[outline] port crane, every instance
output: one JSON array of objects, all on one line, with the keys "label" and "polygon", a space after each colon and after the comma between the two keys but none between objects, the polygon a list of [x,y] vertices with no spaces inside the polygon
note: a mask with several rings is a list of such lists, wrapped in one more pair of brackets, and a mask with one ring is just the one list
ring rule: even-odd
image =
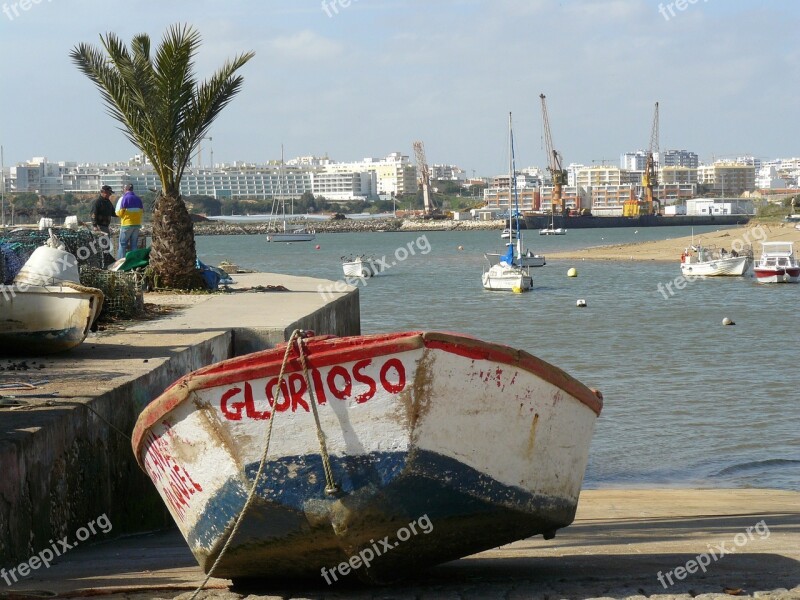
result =
[{"label": "port crane", "polygon": [[[562,188],[567,184],[567,171],[562,168],[562,157],[553,147],[552,137],[546,103],[546,98],[543,92],[540,96],[542,111],[544,140],[548,163],[547,169],[551,176],[553,186],[553,190],[551,198],[551,212],[559,211],[563,212]],[[575,208],[580,209],[580,205]]]},{"label": "port crane", "polygon": [[439,214],[438,210],[435,206],[433,200],[430,182],[430,169],[426,159],[424,145],[422,141],[415,141],[413,144],[417,164],[418,176],[418,182],[423,195],[424,217],[432,217]]},{"label": "port crane", "polygon": [[645,214],[649,215],[654,214],[654,208],[657,200],[654,196],[653,190],[658,186],[658,166],[655,160],[655,154],[659,152],[659,103],[655,102],[654,116],[651,130],[650,143],[646,159],[645,171],[642,177],[642,186],[644,190]]}]

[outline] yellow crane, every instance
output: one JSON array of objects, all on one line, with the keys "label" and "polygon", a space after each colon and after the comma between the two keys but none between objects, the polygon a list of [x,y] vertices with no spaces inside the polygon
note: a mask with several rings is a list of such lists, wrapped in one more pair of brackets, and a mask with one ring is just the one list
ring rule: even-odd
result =
[{"label": "yellow crane", "polygon": [[623,216],[631,216],[650,215],[654,214],[656,205],[658,201],[654,194],[654,190],[658,185],[658,165],[655,159],[655,155],[659,150],[659,103],[656,101],[651,131],[650,142],[646,158],[645,169],[642,175],[641,185],[644,197],[641,201],[633,197],[623,205]]},{"label": "yellow crane", "polygon": [[[563,212],[562,188],[567,184],[567,171],[562,168],[562,164],[561,155],[554,149],[546,103],[546,98],[544,94],[540,94],[543,120],[543,129],[545,146],[548,162],[547,170],[550,173],[553,185],[553,190],[551,200],[551,212]],[[575,206],[579,210],[581,206]]]}]

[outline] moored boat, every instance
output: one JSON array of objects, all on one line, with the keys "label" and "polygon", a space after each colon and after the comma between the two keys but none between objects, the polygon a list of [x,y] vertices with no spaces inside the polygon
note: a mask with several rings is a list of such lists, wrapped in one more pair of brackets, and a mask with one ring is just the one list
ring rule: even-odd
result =
[{"label": "moored boat", "polygon": [[342,257],[342,264],[343,272],[346,277],[355,277],[365,279],[376,275],[378,271],[374,260],[364,256],[358,256],[354,257],[350,256],[348,257]]},{"label": "moored boat", "polygon": [[760,283],[800,283],[800,266],[794,254],[792,242],[762,242],[762,254],[758,262],[753,269],[756,279]]},{"label": "moored boat", "polygon": [[[373,560],[354,572],[366,581],[389,581],[426,567],[537,534],[549,538],[573,521],[587,460],[594,422],[602,407],[602,397],[557,368],[525,352],[463,336],[431,332],[408,332],[345,338],[291,338],[290,345],[227,360],[184,376],[141,413],[132,438],[136,458],[151,478],[201,566],[208,573],[229,541],[212,574],[240,581],[265,578],[312,578],[376,547],[377,540],[387,540],[386,553],[372,552]],[[401,528],[424,520],[430,525],[423,534],[400,536]]]},{"label": "moored boat", "polygon": [[752,252],[749,248],[741,254],[735,252],[727,253],[724,249],[719,250],[702,246],[692,246],[684,251],[681,255],[681,271],[684,276],[706,277],[719,276],[742,276],[749,272],[752,262]]}]

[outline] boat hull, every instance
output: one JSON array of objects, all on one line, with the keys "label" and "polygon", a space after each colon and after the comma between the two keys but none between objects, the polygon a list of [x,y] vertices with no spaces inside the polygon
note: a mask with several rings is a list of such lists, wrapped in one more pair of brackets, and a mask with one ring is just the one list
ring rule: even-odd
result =
[{"label": "boat hull", "polygon": [[[412,332],[377,336],[307,340],[309,385],[294,351],[282,383],[288,396],[270,402],[280,369],[284,348],[248,355],[193,373],[171,387],[141,414],[134,433],[134,450],[139,461],[154,482],[202,568],[208,573],[245,501],[260,460],[268,419],[276,418],[266,465],[252,505],[214,574],[235,579],[312,577],[368,550],[375,556],[370,566],[357,569],[359,579],[386,582],[425,567],[540,533],[550,536],[573,520],[587,459],[593,425],[602,405],[599,396],[560,370],[520,351],[450,334]],[[310,405],[313,388],[337,494],[327,494],[325,472]]]},{"label": "boat hull", "polygon": [[358,259],[351,261],[346,261],[342,263],[343,272],[346,277],[367,278],[374,276],[377,272],[377,269],[372,261]]},{"label": "boat hull", "polygon": [[502,264],[498,264],[490,267],[488,271],[484,272],[482,276],[483,289],[495,291],[503,291],[524,292],[532,289],[532,278],[526,271],[521,268]]},{"label": "boat hull", "polygon": [[298,232],[296,233],[271,233],[267,234],[267,242],[306,242],[315,240],[315,233],[306,233]]},{"label": "boat hull", "polygon": [[102,307],[103,291],[74,284],[43,286],[33,286],[25,284],[0,286],[0,353],[8,355],[44,355],[68,350],[83,342]]},{"label": "boat hull", "polygon": [[757,282],[762,283],[796,283],[800,282],[800,268],[795,268],[789,267],[787,268],[755,268],[754,272]]},{"label": "boat hull", "polygon": [[750,256],[740,256],[738,257],[730,257],[701,262],[692,262],[688,261],[681,263],[681,271],[684,276],[701,276],[705,277],[720,276],[743,276],[748,272],[752,263]]},{"label": "boat hull", "polygon": [[539,232],[540,235],[565,235],[567,230],[560,228],[555,228],[557,229],[549,228],[541,229]]}]

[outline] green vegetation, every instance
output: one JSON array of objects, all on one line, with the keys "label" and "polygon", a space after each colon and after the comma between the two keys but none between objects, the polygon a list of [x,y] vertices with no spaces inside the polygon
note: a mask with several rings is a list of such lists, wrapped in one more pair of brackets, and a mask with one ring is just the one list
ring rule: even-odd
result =
[{"label": "green vegetation", "polygon": [[123,133],[150,161],[159,176],[162,187],[152,210],[152,241],[150,264],[158,287],[189,289],[202,286],[203,282],[195,267],[196,255],[193,226],[186,204],[180,195],[180,181],[194,153],[215,119],[240,90],[244,78],[236,73],[255,55],[249,51],[227,62],[206,81],[197,82],[194,72],[195,57],[201,41],[200,35],[188,25],[175,25],[168,29],[155,53],[151,56],[151,40],[147,34],[134,35],[129,48],[112,32],[100,37],[102,49],[83,43],[72,49],[70,56],[74,63],[98,88],[110,114],[121,124]]}]

